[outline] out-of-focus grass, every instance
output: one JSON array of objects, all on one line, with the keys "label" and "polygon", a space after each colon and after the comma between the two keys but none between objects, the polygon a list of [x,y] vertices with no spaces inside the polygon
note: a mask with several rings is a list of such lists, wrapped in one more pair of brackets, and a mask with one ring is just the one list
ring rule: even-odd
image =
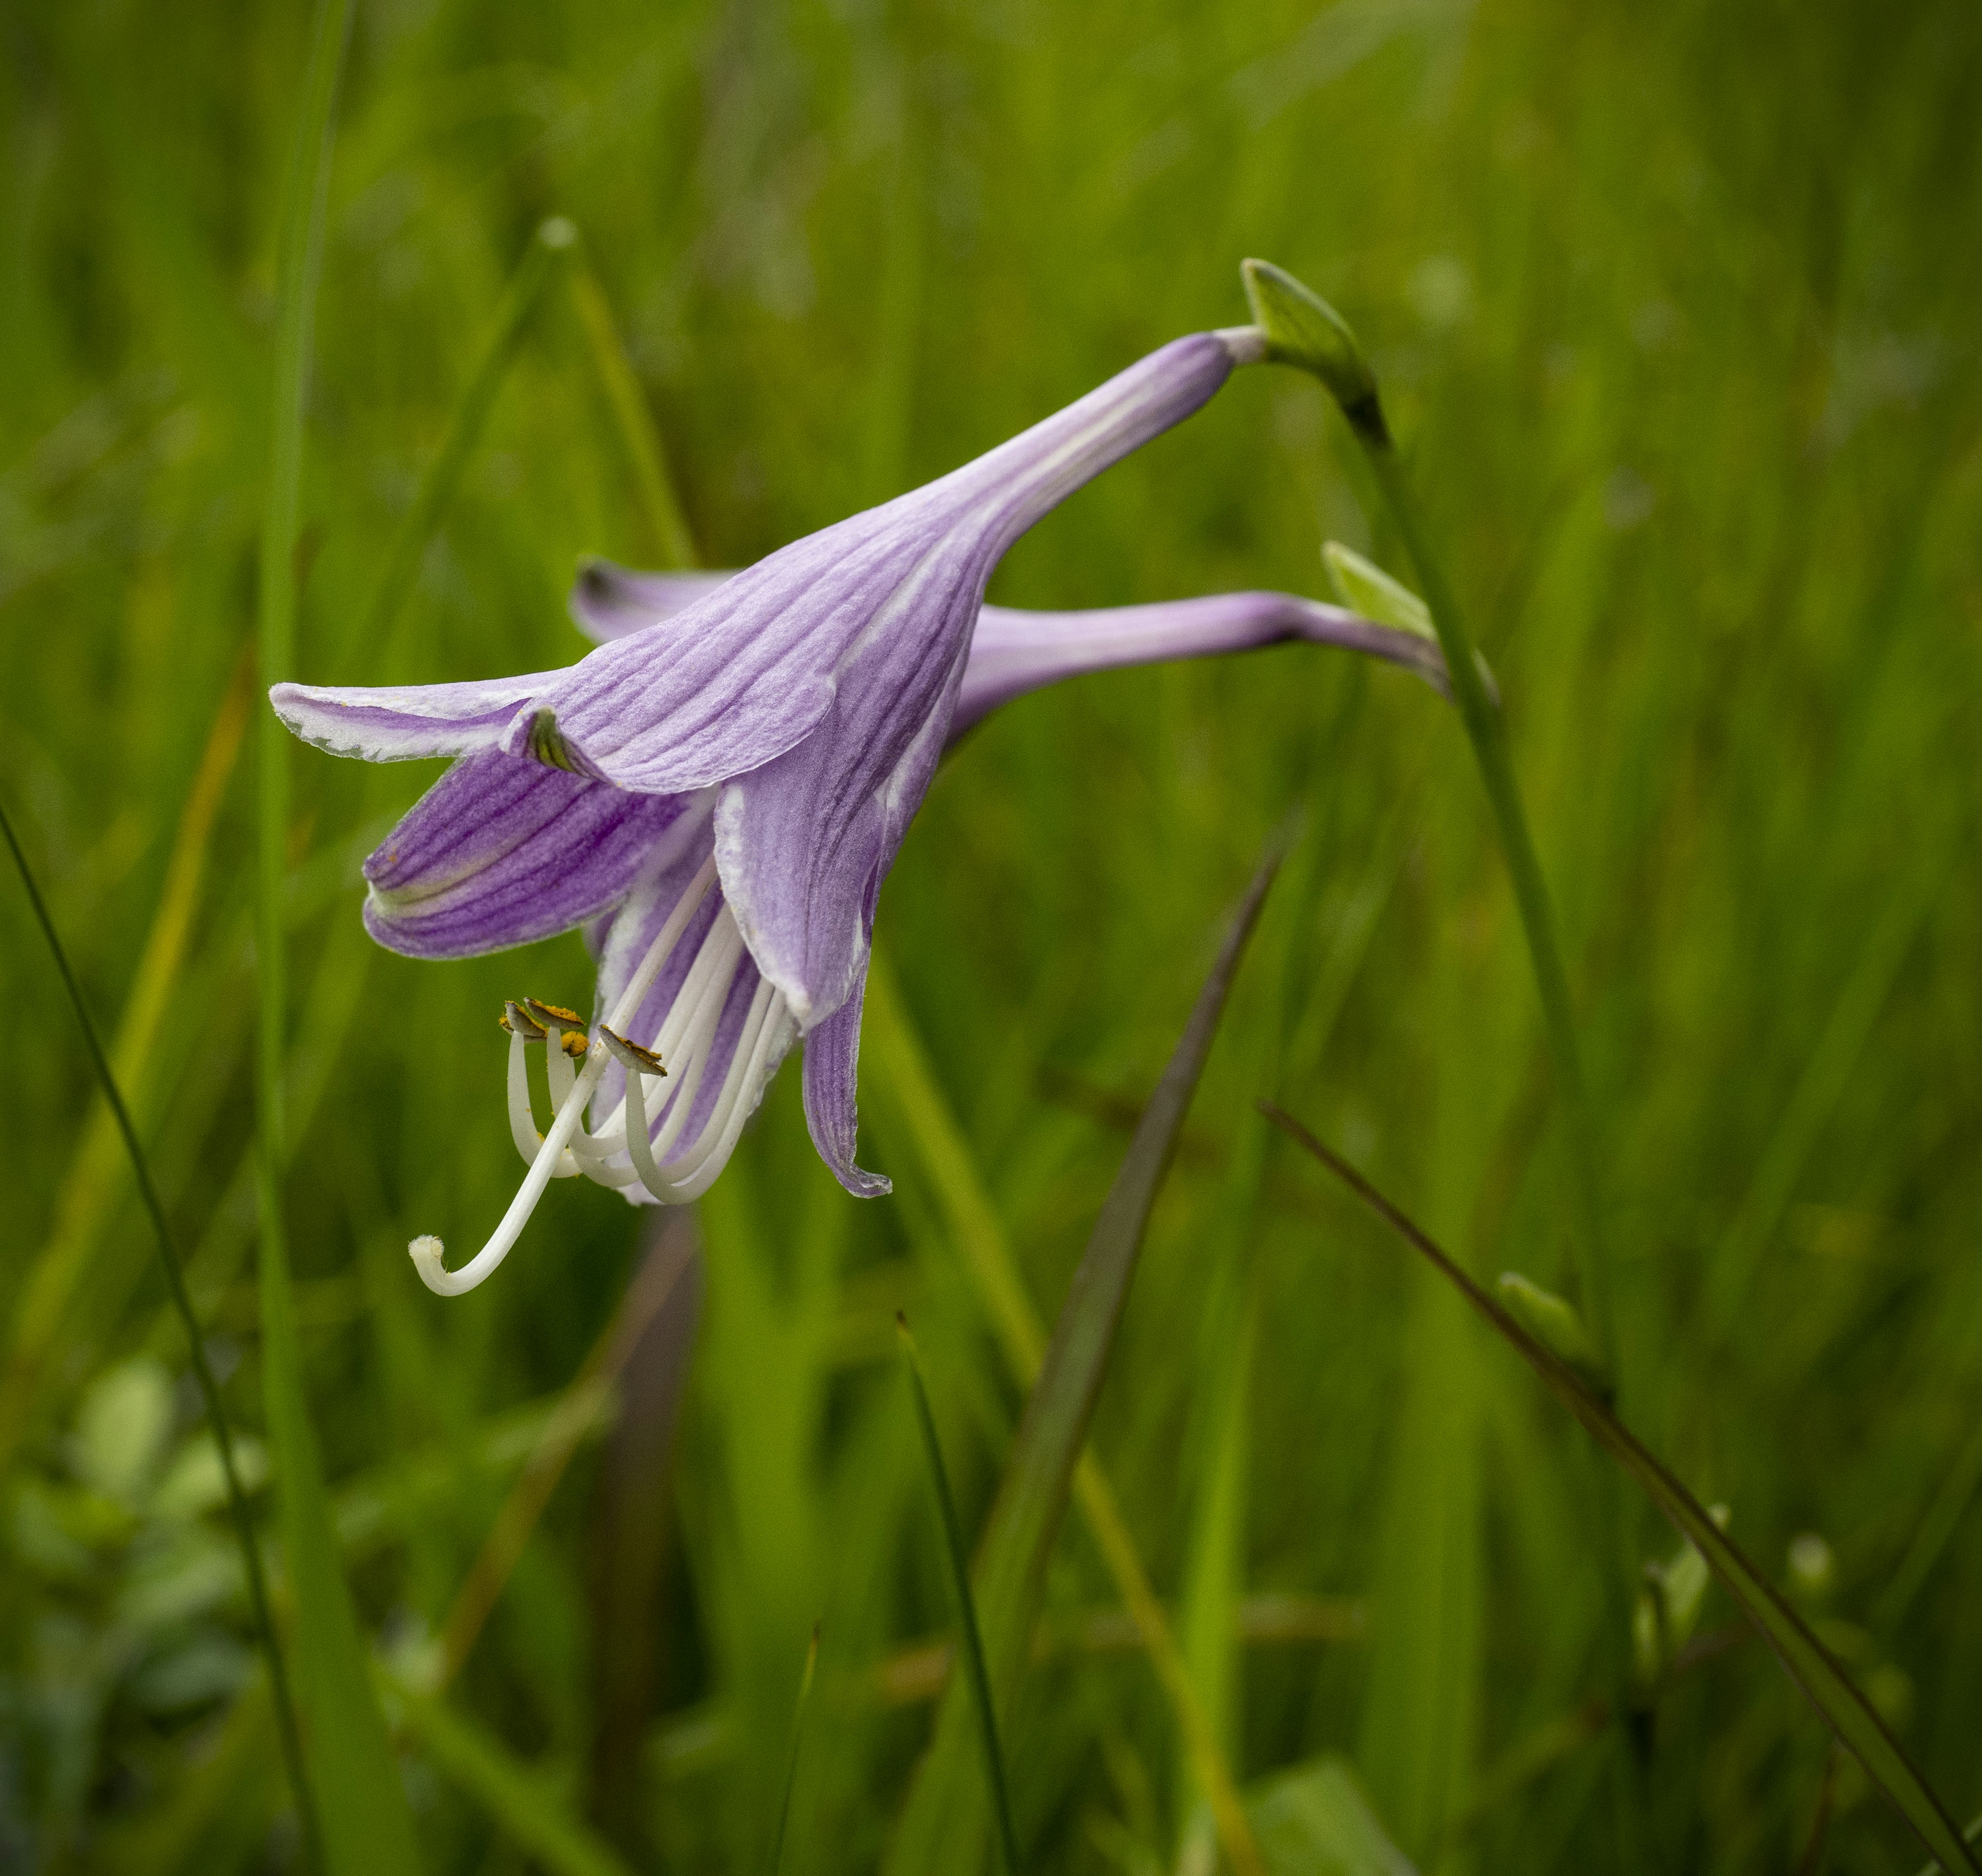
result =
[{"label": "out-of-focus grass", "polygon": [[[301,673],[320,682],[464,676],[568,660],[562,593],[581,552],[659,556],[642,475],[602,385],[567,280],[528,327],[439,539],[385,645],[359,643],[386,552],[489,337],[506,283],[544,216],[569,215],[596,266],[707,561],[734,564],[953,464],[1098,381],[1149,345],[1242,315],[1237,260],[1270,255],[1335,299],[1371,348],[1506,699],[1580,998],[1620,1252],[1625,1394],[1640,1431],[1792,1581],[1790,1540],[1817,1533],[1834,1557],[1801,1593],[1957,1807],[1982,1805],[1974,1425],[1982,1395],[1975,857],[1982,397],[1974,359],[1982,35],[1965,9],[361,7],[342,108],[305,469]],[[1420,1861],[1537,1870],[1599,1866],[1609,1847],[1588,1746],[1510,1788],[1492,1775],[1598,1691],[1587,1460],[1532,1383],[1276,1143],[1253,1096],[1273,1093],[1367,1166],[1481,1273],[1565,1280],[1565,1147],[1505,881],[1457,726],[1422,686],[1310,651],[1089,681],[1020,703],[974,736],[939,783],[883,900],[881,940],[1042,1314],[1056,1307],[1125,1142],[1208,960],[1215,913],[1290,801],[1309,829],[1243,976],[1150,1238],[1095,1427],[1096,1447],[1248,1781],[1346,1752],[1387,1830]],[[889,1319],[906,1305],[933,1372],[959,1510],[976,1529],[1021,1404],[945,1226],[943,1197],[879,1090],[868,1158],[896,1177],[894,1199],[845,1200],[816,1164],[792,1077],[704,1207],[703,1312],[671,1442],[673,1394],[629,1390],[611,1448],[580,1460],[527,1547],[447,1703],[638,1866],[757,1870],[769,1849],[807,1634],[826,1619],[784,1867],[870,1867],[926,1736],[927,1708],[878,1697],[875,1671],[942,1631],[914,1431],[902,1413]],[[144,996],[178,832],[251,626],[265,466],[275,193],[298,98],[302,11],[15,8],[0,57],[0,689],[2,773],[96,1007]],[[551,1396],[576,1374],[634,1267],[643,1220],[608,1193],[559,1186],[499,1280],[443,1304],[413,1287],[405,1237],[493,1220],[517,1171],[501,1115],[499,1000],[524,992],[582,1005],[588,974],[575,938],[490,961],[415,965],[373,952],[356,926],[355,859],[425,779],[299,752],[290,931],[295,1301],[317,1420],[362,1615],[417,1683]],[[14,1362],[22,1308],[57,1241],[82,1277],[10,1436],[0,1587],[0,1862],[149,1871],[255,1869],[294,1851],[224,1537],[122,1170],[88,1152],[89,1100],[22,906],[1,894],[12,1072],[0,1284]],[[1397,565],[1313,387],[1290,374],[1245,373],[1183,433],[1165,439],[1044,523],[995,587],[1010,603],[1069,606],[1239,586],[1319,589],[1332,535]],[[232,1405],[257,1422],[248,1192],[252,804],[235,782],[216,816],[178,977],[141,1059],[119,1062],[212,1325]],[[1146,1662],[1056,1649],[1003,1715],[1020,1834],[1043,1870],[1168,1864],[1196,1799]],[[1660,1708],[1652,1787],[1670,1867],[1789,1867],[1817,1807],[1825,1744],[1757,1646],[1717,1656]],[[433,1869],[518,1868],[526,1851],[434,1738],[403,1721],[401,1744]],[[1367,1641],[1218,1645],[1215,1612],[1266,1592],[1367,1597]],[[1849,1773],[1837,1781],[1833,1866],[1910,1868],[1909,1844]],[[1049,1610],[1091,1608],[1111,1580],[1070,1525]],[[651,1544],[628,1537],[629,1507],[664,1505]],[[629,1677],[628,1596],[653,1657]]]}]

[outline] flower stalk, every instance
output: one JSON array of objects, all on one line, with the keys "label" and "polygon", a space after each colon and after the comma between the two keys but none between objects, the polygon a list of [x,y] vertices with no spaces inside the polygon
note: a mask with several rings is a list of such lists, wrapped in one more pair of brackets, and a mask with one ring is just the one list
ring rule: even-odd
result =
[{"label": "flower stalk", "polygon": [[[1350,329],[1335,310],[1291,275],[1267,262],[1249,259],[1241,269],[1256,319],[1266,335],[1268,359],[1309,371],[1330,391],[1363,451],[1418,580],[1442,650],[1451,695],[1472,745],[1509,870],[1535,977],[1570,1141],[1577,1228],[1572,1236],[1582,1312],[1597,1371],[1617,1376],[1613,1289],[1597,1130],[1576,1033],[1573,1010],[1550,896],[1515,775],[1501,714],[1489,691],[1455,594],[1427,538],[1414,494],[1382,411],[1377,378]],[[1598,1474],[1593,1489],[1610,1561],[1600,1572],[1607,1605],[1600,1646],[1619,1713],[1640,1716],[1643,1704],[1633,1674],[1630,1641],[1638,1569],[1633,1507],[1615,1474]],[[1643,1774],[1650,1737],[1644,1726],[1630,1730],[1636,1750],[1617,1761],[1619,1868],[1642,1868],[1648,1855]]]},{"label": "flower stalk", "polygon": [[1503,719],[1483,677],[1458,601],[1426,536],[1417,504],[1382,411],[1377,379],[1350,329],[1334,309],[1283,270],[1261,260],[1247,260],[1242,269],[1256,318],[1267,335],[1269,359],[1308,371],[1331,392],[1362,447],[1414,569],[1442,649],[1451,694],[1474,750],[1509,869],[1528,946],[1570,1137],[1579,1217],[1576,1253],[1583,1310],[1601,1358],[1614,1364],[1614,1316],[1596,1128],[1576,1036],[1573,1013],[1549,894],[1512,765]]}]

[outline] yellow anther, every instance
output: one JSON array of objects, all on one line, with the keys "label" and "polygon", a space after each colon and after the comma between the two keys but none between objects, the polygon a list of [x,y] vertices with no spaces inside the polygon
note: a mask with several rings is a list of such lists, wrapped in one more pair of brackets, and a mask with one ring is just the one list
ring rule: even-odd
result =
[{"label": "yellow anther", "polygon": [[588,1052],[589,1046],[585,1034],[581,1031],[566,1030],[560,1034],[559,1046],[566,1055],[575,1059],[583,1057]]},{"label": "yellow anther", "polygon": [[602,1024],[600,1030],[601,1038],[622,1066],[630,1070],[637,1068],[650,1075],[665,1076],[667,1072],[658,1053],[632,1042]]},{"label": "yellow anther", "polygon": [[503,1012],[499,1018],[499,1026],[506,1031],[521,1036],[526,1043],[542,1041],[546,1033],[545,1026],[537,1023],[527,1010],[512,1000],[506,1003]]},{"label": "yellow anther", "polygon": [[574,1011],[557,1006],[550,1005],[533,998],[523,999],[525,1009],[531,1019],[546,1030],[585,1034],[586,1026]]}]

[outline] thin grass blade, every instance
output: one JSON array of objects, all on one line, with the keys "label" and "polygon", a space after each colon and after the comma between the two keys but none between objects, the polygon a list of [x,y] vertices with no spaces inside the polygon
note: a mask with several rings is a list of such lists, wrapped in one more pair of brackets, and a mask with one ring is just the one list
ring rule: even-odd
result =
[{"label": "thin grass blade", "polygon": [[[879,1065],[879,1120],[902,1127],[932,1187],[955,1253],[960,1255],[1016,1386],[1029,1391],[1039,1374],[1046,1340],[971,1150],[929,1067],[924,1050],[886,958],[877,951],[869,970],[864,1044]],[[1207,1797],[1224,1852],[1237,1876],[1263,1876],[1263,1868],[1238,1790],[1168,1615],[1154,1590],[1106,1474],[1092,1450],[1083,1454],[1074,1477],[1074,1500],[1143,1640],[1173,1713],[1197,1784]]]},{"label": "thin grass blade", "polygon": [[693,539],[672,481],[652,416],[625,352],[607,297],[589,260],[573,273],[573,299],[599,378],[632,465],[642,507],[662,568],[686,569],[698,565]]},{"label": "thin grass blade", "polygon": [[1350,1166],[1282,1110],[1263,1101],[1260,1107],[1266,1117],[1343,1181],[1369,1208],[1430,1261],[1535,1370],[1547,1386],[1684,1537],[1695,1545],[1722,1584],[1776,1653],[1787,1672],[1935,1856],[1951,1871],[1982,1871],[1944,1804],[1911,1763],[1874,1707],[1795,1612],[1682,1483],[1637,1438],[1589,1384],[1525,1329],[1497,1300],[1480,1287],[1433,1240]]},{"label": "thin grass blade", "polygon": [[[1172,1156],[1245,947],[1283,854],[1284,840],[1276,836],[1243,900],[1166,1069],[1144,1113],[1076,1272],[1017,1434],[982,1544],[975,1583],[993,1699],[1010,1711],[1022,1684],[1049,1557],[1068,1500],[1156,1193]],[[955,1869],[956,1824],[973,1795],[960,1770],[966,1752],[966,1696],[953,1685],[939,1715],[936,1737],[919,1771],[886,1866],[900,1876],[925,1870]]]},{"label": "thin grass blade", "polygon": [[769,1876],[779,1876],[796,1781],[806,1716],[816,1677],[820,1637],[820,1627],[816,1624],[811,1635],[794,1711],[786,1772],[768,1867]]},{"label": "thin grass blade", "polygon": [[[411,1815],[374,1693],[367,1652],[344,1578],[318,1450],[309,1417],[294,1314],[282,1196],[287,1012],[284,903],[289,820],[287,733],[272,712],[262,712],[259,729],[257,967],[259,1029],[256,1112],[264,1400],[280,1497],[284,1545],[295,1604],[300,1684],[322,1858],[332,1876],[412,1876],[419,1867]],[[351,24],[351,0],[320,0],[282,199],[272,438],[259,569],[260,678],[265,685],[281,680],[291,668],[297,601],[295,550],[299,510],[305,384],[325,234],[335,98]]]},{"label": "thin grass blade", "polygon": [[[252,666],[245,655],[223,698],[180,816],[158,909],[140,955],[111,1053],[116,1076],[139,1112],[143,1113],[154,1043],[183,964],[201,891],[215,819],[238,756],[250,709]],[[10,1452],[22,1433],[34,1391],[64,1333],[72,1302],[82,1293],[121,1187],[115,1176],[117,1160],[127,1150],[107,1097],[92,1114],[62,1185],[55,1218],[42,1247],[22,1281],[4,1379],[0,1379],[0,1456]]]},{"label": "thin grass blade", "polygon": [[386,646],[400,610],[416,580],[425,549],[451,504],[530,320],[560,262],[574,247],[577,234],[570,221],[555,215],[539,225],[505,292],[489,339],[452,411],[442,442],[392,540],[372,603],[355,642],[343,648],[343,662],[355,677],[361,673],[366,658]]},{"label": "thin grass blade", "polygon": [[187,1336],[189,1359],[224,1476],[229,1510],[242,1557],[253,1619],[267,1665],[286,1774],[313,1867],[319,1844],[311,1792],[305,1772],[301,1739],[282,1650],[271,1614],[259,1540],[235,1460],[232,1435],[163,1206],[106,1052],[11,819],[0,804],[0,826],[38,923],[48,943],[86,1043],[102,1093],[119,1133],[156,1241],[172,1304]]},{"label": "thin grass blade", "polygon": [[485,1810],[512,1844],[527,1852],[532,1864],[556,1876],[632,1876],[631,1868],[613,1848],[572,1812],[540,1773],[522,1761],[483,1726],[439,1699],[409,1691],[395,1681],[383,1683],[398,1707],[406,1732],[416,1739],[441,1771]]},{"label": "thin grass blade", "polygon": [[976,1714],[989,1790],[991,1793],[1004,1867],[1008,1876],[1017,1876],[1020,1864],[993,1695],[971,1584],[968,1555],[915,1345],[904,1317],[897,1315],[897,1329],[933,1492],[937,1501],[953,1589],[956,1600],[967,1684]]}]

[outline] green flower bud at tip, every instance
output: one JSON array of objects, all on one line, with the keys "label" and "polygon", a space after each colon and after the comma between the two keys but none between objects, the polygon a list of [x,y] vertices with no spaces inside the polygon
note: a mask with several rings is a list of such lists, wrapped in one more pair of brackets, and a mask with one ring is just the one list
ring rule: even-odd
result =
[{"label": "green flower bud at tip", "polygon": [[1343,544],[1332,540],[1324,543],[1321,552],[1333,586],[1344,606],[1373,621],[1436,642],[1436,636],[1428,606],[1420,598],[1372,562]]},{"label": "green flower bud at tip", "polygon": [[[1342,543],[1330,540],[1323,546],[1322,554],[1333,589],[1343,606],[1372,621],[1436,642],[1438,637],[1428,606],[1420,597],[1370,560]],[[1497,709],[1502,702],[1497,682],[1483,655],[1475,649],[1473,659],[1489,701]]]},{"label": "green flower bud at tip", "polygon": [[1333,308],[1286,272],[1265,261],[1250,258],[1242,262],[1242,276],[1256,322],[1266,336],[1268,358],[1306,369],[1319,379],[1334,396],[1352,426],[1370,443],[1387,446],[1390,439],[1381,409],[1376,377],[1351,329]]},{"label": "green flower bud at tip", "polygon": [[1614,1384],[1581,1317],[1568,1302],[1518,1273],[1510,1272],[1500,1275],[1499,1286],[1503,1301],[1522,1327],[1607,1402],[1614,1393]]}]

